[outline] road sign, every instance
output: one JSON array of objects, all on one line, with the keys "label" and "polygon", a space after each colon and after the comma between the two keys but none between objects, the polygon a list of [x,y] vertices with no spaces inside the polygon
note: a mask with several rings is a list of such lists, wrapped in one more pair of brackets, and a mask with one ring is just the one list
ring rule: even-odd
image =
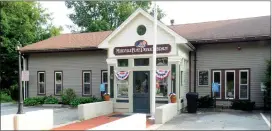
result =
[{"label": "road sign", "polygon": [[29,71],[22,71],[22,81],[29,81]]}]

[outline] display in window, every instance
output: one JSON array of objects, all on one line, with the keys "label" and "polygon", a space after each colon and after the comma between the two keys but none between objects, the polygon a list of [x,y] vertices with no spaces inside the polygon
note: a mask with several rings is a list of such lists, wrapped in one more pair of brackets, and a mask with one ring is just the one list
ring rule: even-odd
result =
[{"label": "display in window", "polygon": [[128,89],[129,85],[128,82],[128,78],[124,80],[118,80],[117,83],[117,90],[118,92],[117,97],[122,98],[127,98],[128,96]]},{"label": "display in window", "polygon": [[156,84],[156,97],[167,97],[167,93],[168,83],[168,77],[166,77],[162,79],[158,79],[157,77]]}]

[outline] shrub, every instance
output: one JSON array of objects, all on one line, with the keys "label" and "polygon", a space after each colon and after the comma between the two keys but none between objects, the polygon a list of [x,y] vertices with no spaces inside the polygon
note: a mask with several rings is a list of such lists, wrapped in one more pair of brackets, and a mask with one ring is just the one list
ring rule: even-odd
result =
[{"label": "shrub", "polygon": [[24,101],[24,105],[27,106],[33,106],[37,105],[44,104],[44,102],[47,97],[34,97],[30,98],[26,98]]},{"label": "shrub", "polygon": [[231,108],[237,110],[252,111],[255,107],[255,102],[252,102],[248,100],[236,100],[232,101],[232,103]]},{"label": "shrub", "polygon": [[62,103],[68,105],[72,100],[76,98],[76,95],[74,90],[70,88],[66,89],[65,88],[63,95],[62,93],[61,99]]},{"label": "shrub", "polygon": [[15,84],[11,86],[9,90],[11,98],[14,100],[18,100],[19,99],[19,95],[18,97],[19,93],[18,84]]},{"label": "shrub", "polygon": [[198,107],[201,108],[208,108],[213,106],[214,104],[214,99],[208,95],[200,97],[197,101],[198,101]]},{"label": "shrub", "polygon": [[44,101],[44,104],[58,104],[58,99],[52,96],[47,97]]},{"label": "shrub", "polygon": [[102,101],[102,100],[92,96],[90,97],[81,97],[73,99],[70,103],[70,104],[72,107],[76,107],[81,104],[89,103]]},{"label": "shrub", "polygon": [[271,60],[268,60],[267,63],[267,65],[265,73],[264,85],[266,86],[264,94],[264,99],[263,97],[264,101],[264,108],[268,110],[271,110]]},{"label": "shrub", "polygon": [[11,97],[8,93],[4,92],[1,92],[1,103],[4,102],[9,102],[13,101]]}]

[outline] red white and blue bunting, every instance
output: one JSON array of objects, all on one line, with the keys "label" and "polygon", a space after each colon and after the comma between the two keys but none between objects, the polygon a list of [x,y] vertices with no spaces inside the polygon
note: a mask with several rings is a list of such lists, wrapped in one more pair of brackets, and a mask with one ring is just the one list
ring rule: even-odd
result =
[{"label": "red white and blue bunting", "polygon": [[118,80],[123,80],[127,79],[129,75],[129,71],[118,71],[120,72],[116,72],[115,74]]},{"label": "red white and blue bunting", "polygon": [[163,79],[167,77],[169,75],[170,71],[168,70],[157,70],[156,73],[156,77],[159,79]]}]

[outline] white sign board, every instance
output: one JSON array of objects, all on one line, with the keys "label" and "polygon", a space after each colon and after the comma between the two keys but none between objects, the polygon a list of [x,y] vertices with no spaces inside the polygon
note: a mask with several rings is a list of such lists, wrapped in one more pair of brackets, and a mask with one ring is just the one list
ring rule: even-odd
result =
[{"label": "white sign board", "polygon": [[22,81],[29,81],[29,71],[22,71]]},{"label": "white sign board", "polygon": [[266,85],[265,87],[264,83],[261,83],[261,91],[265,91]]}]

